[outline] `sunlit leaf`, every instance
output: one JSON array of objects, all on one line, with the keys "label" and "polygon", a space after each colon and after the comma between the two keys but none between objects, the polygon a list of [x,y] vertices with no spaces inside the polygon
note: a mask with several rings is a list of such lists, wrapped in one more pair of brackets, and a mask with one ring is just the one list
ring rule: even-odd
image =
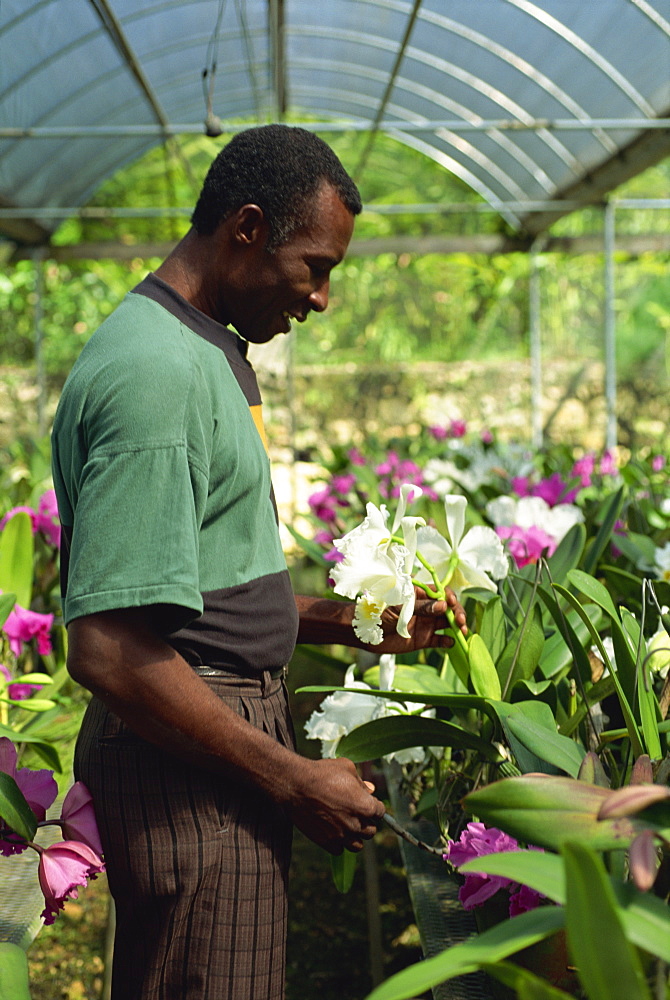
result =
[{"label": "sunlit leaf", "polygon": [[0,533],[0,590],[6,594],[14,593],[18,604],[24,608],[29,608],[32,597],[33,575],[34,541],[30,516],[25,512],[19,512],[10,519]]},{"label": "sunlit leaf", "polygon": [[334,884],[338,891],[342,893],[347,893],[350,889],[352,885],[357,865],[357,854],[344,849],[341,855],[336,856],[330,855],[331,869]]},{"label": "sunlit leaf", "polygon": [[413,747],[446,746],[476,750],[484,759],[494,761],[501,759],[498,751],[489,743],[476,735],[449,722],[425,717],[404,715],[386,717],[366,723],[344,736],[337,745],[337,757],[346,757],[355,762],[374,760],[393,752]]},{"label": "sunlit leaf", "polygon": [[37,826],[37,820],[15,780],[9,775],[4,772],[0,771],[0,816],[9,828],[26,840],[32,840]]},{"label": "sunlit leaf", "polygon": [[566,872],[566,926],[570,952],[590,1000],[651,1000],[639,955],[626,937],[622,923],[618,916],[616,901],[602,861],[594,852],[583,845],[569,842],[563,848]]}]

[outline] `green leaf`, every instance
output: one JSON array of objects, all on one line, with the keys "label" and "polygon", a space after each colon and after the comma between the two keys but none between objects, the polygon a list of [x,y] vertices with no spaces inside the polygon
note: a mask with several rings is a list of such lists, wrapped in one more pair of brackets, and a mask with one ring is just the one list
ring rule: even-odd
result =
[{"label": "green leaf", "polygon": [[556,732],[555,725],[553,731],[526,718],[513,714],[507,717],[507,725],[514,736],[526,747],[538,757],[576,779],[585,753],[584,749],[572,740]]},{"label": "green leaf", "polygon": [[437,719],[408,715],[397,715],[374,720],[354,729],[340,740],[337,747],[337,757],[346,757],[357,763],[376,759],[390,753],[412,747],[447,746],[476,750],[485,760],[498,761],[501,755],[490,743],[452,723]]},{"label": "green leaf", "polygon": [[25,512],[19,512],[9,520],[0,534],[0,590],[6,594],[14,593],[18,604],[24,608],[29,608],[32,599],[34,542],[30,516]]},{"label": "green leaf", "polygon": [[[516,964],[512,961],[493,964],[483,963],[481,967],[483,971],[504,984],[508,989],[513,990],[518,1000],[572,1000],[574,995],[552,985],[528,969]],[[538,947],[544,946],[552,954],[552,940],[546,942],[542,942],[530,949],[531,953]]]},{"label": "green leaf", "polygon": [[[551,709],[545,702],[538,700],[517,702],[512,704],[504,702],[494,704],[509,744],[520,768],[524,773],[537,772],[556,774],[558,769],[552,764],[547,764],[545,757],[532,750],[524,737],[524,728],[527,722],[531,721],[545,734],[556,733],[556,723]],[[518,719],[518,727],[512,728],[509,721],[513,718]],[[517,733],[521,734],[520,739]]]},{"label": "green leaf", "polygon": [[566,873],[566,927],[571,956],[578,969],[579,977],[591,1000],[651,1000],[638,953],[627,939],[618,912],[615,898],[601,858],[582,844],[567,842],[563,849]]},{"label": "green leaf", "polygon": [[27,699],[0,699],[0,701],[6,702],[29,712],[41,713],[55,707],[56,703],[52,700],[40,698],[33,696]]},{"label": "green leaf", "polygon": [[541,907],[498,924],[490,929],[398,973],[373,990],[365,1000],[408,1000],[449,979],[475,971],[485,964],[496,963],[560,930],[564,923],[563,909],[556,907]]},{"label": "green leaf", "polygon": [[[405,664],[397,664],[393,680],[393,691],[414,693],[420,692],[424,695],[443,694],[447,695],[451,692],[448,686],[440,677],[436,670],[431,666],[420,664],[409,665]],[[380,669],[378,665],[365,671],[363,678],[365,682],[373,687],[379,687]]]},{"label": "green leaf", "polygon": [[501,696],[500,680],[493,660],[481,636],[474,632],[468,639],[468,645],[470,664],[470,676],[475,693],[483,697],[499,700]]},{"label": "green leaf", "polygon": [[[629,703],[619,679],[617,670],[611,670],[610,675],[614,683],[626,725],[633,752],[636,757],[644,753],[641,737]],[[584,609],[576,597],[565,588],[558,584],[553,587],[573,606],[587,626],[592,638],[606,664],[610,661],[599,634],[593,625]],[[612,620],[612,626],[613,632],[618,624],[620,630],[620,624],[618,618]]]},{"label": "green leaf", "polygon": [[300,547],[310,559],[315,564],[322,567],[328,565],[324,559],[324,548],[312,540],[307,538],[299,533],[289,524],[285,523],[284,525]]},{"label": "green leaf", "polygon": [[566,839],[587,844],[595,850],[626,849],[641,829],[658,828],[648,820],[633,815],[604,820],[596,819],[602,803],[611,795],[611,790],[560,776],[526,774],[519,777],[506,778],[483,787],[465,797],[464,804],[466,810],[488,824],[504,830],[519,840],[557,851]]},{"label": "green leaf", "polygon": [[16,744],[20,744],[25,743],[30,744],[48,765],[52,769],[60,773],[62,769],[58,753],[54,746],[42,737],[25,731],[19,733],[4,725],[0,724],[0,737],[6,737],[12,740]]},{"label": "green leaf", "polygon": [[357,865],[357,854],[344,849],[341,855],[337,856],[330,855],[331,869],[334,884],[338,891],[343,894],[349,892],[352,885]]},{"label": "green leaf", "polygon": [[505,617],[501,599],[496,597],[483,606],[479,605],[482,609],[477,630],[495,663],[498,660],[505,646],[506,636]]},{"label": "green leaf", "polygon": [[26,952],[19,946],[3,940],[0,944],[0,1000],[30,1000],[29,977],[29,970]]},{"label": "green leaf", "polygon": [[568,577],[570,584],[587,597],[594,603],[599,605],[612,619],[619,621],[619,615],[612,600],[611,596],[603,584],[587,573],[579,570],[573,570],[569,572]]},{"label": "green leaf", "polygon": [[[559,905],[564,905],[566,901],[565,859],[555,853],[521,850],[513,852],[503,852],[479,858],[460,866],[459,871],[463,873],[482,873],[505,877],[529,886]],[[670,910],[664,901],[653,895],[639,891],[631,882],[624,883],[610,876],[609,880],[617,902],[617,911],[629,941],[670,965]]]},{"label": "green leaf", "polygon": [[606,546],[610,539],[617,519],[623,506],[625,486],[622,486],[617,492],[606,499],[601,507],[602,519],[600,528],[595,538],[589,547],[584,558],[583,566],[586,573],[592,573],[604,551]]},{"label": "green leaf", "polygon": [[9,828],[26,840],[32,840],[37,827],[37,820],[15,780],[9,775],[4,772],[0,771],[0,816]]},{"label": "green leaf", "polygon": [[586,540],[586,530],[583,524],[579,523],[573,525],[561,541],[552,555],[547,561],[551,579],[555,582],[563,582],[570,570],[575,569],[581,558]]},{"label": "green leaf", "polygon": [[0,596],[0,627],[2,627],[10,614],[16,602],[16,594],[12,593],[2,593]]},{"label": "green leaf", "polygon": [[402,698],[399,691],[382,691],[374,689],[366,690],[355,688],[327,685],[302,686],[296,690],[296,694],[307,693],[331,693],[337,691],[343,691],[371,696],[389,700],[422,703],[430,706],[451,708],[455,712],[463,712],[472,709],[484,712],[496,723],[497,717],[494,705],[498,704],[473,694],[436,694],[417,689],[402,691]]},{"label": "green leaf", "polygon": [[[591,666],[586,649],[590,632],[579,615],[572,611],[564,611],[553,595],[543,588],[539,586],[538,595],[549,611],[559,632],[546,642],[540,661],[540,667],[545,676],[553,676],[565,665],[572,663],[585,683],[591,681]],[[595,605],[586,605],[583,610],[596,629],[602,616],[601,610]]]},{"label": "green leaf", "polygon": [[531,679],[539,662],[544,644],[544,632],[541,619],[541,612],[539,606],[535,605],[532,610],[521,624],[514,632],[496,666],[500,677],[503,694],[503,698],[507,698],[512,690],[516,681],[520,679]]}]

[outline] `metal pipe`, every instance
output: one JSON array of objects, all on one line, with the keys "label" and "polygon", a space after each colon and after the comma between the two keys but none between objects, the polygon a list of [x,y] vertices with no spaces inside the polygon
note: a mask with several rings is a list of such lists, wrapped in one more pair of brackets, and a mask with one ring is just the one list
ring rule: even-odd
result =
[{"label": "metal pipe", "polygon": [[608,450],[614,448],[617,443],[617,429],[616,356],[616,321],[615,298],[615,267],[614,262],[615,240],[615,202],[607,202],[604,211],[604,257],[605,261],[604,278],[605,292],[604,333],[605,388],[606,410],[606,426],[605,445]]},{"label": "metal pipe", "polygon": [[541,278],[539,264],[539,252],[541,245],[541,241],[535,241],[530,254],[529,299],[529,330],[531,375],[530,379],[531,387],[531,439],[533,447],[537,450],[541,449],[543,442],[542,398],[542,356],[541,333]]},{"label": "metal pipe", "polygon": [[[440,128],[458,132],[484,132],[492,129],[518,131],[590,131],[595,129],[612,130],[667,130],[670,126],[670,117],[659,118],[547,119],[534,119],[526,121],[515,119],[488,119],[475,122],[458,119],[429,119],[419,122],[396,120],[382,120],[374,126],[379,131],[430,132]],[[131,135],[146,136],[175,136],[181,134],[201,134],[203,130],[202,123],[169,123],[158,125],[127,125],[8,127],[0,127],[0,138],[34,138],[119,137]],[[312,131],[341,133],[372,130],[373,122],[366,120],[330,121],[300,123],[302,127]],[[221,123],[223,133],[236,133],[257,125],[256,121],[243,123]]]}]

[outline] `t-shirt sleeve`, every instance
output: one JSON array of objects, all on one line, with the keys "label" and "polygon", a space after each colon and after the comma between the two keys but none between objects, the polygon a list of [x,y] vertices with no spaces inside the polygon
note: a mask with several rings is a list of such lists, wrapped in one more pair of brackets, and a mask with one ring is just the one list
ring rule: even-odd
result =
[{"label": "t-shirt sleeve", "polygon": [[208,480],[202,420],[197,407],[197,395],[187,392],[186,399],[139,396],[131,385],[130,391],[121,391],[112,408],[107,405],[85,427],[90,439],[86,460],[81,470],[71,542],[64,612],[65,623],[84,615],[122,608],[154,606],[158,626],[163,633],[174,632],[201,614],[203,606],[199,577],[199,530],[203,519],[208,487]]}]

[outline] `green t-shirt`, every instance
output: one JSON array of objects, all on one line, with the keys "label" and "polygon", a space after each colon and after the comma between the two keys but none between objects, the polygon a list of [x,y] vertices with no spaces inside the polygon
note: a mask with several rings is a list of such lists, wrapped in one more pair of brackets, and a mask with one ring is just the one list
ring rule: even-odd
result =
[{"label": "green t-shirt", "polygon": [[278,533],[267,455],[249,407],[260,403],[255,375],[245,356],[245,344],[233,333],[189,305],[173,289],[152,275],[130,293],[87,343],[66,382],[55,419],[52,444],[54,483],[66,540],[63,571],[64,621],[110,609],[151,606],[157,628],[193,665],[206,664],[248,673],[279,667],[290,659],[297,632],[297,613]]}]

